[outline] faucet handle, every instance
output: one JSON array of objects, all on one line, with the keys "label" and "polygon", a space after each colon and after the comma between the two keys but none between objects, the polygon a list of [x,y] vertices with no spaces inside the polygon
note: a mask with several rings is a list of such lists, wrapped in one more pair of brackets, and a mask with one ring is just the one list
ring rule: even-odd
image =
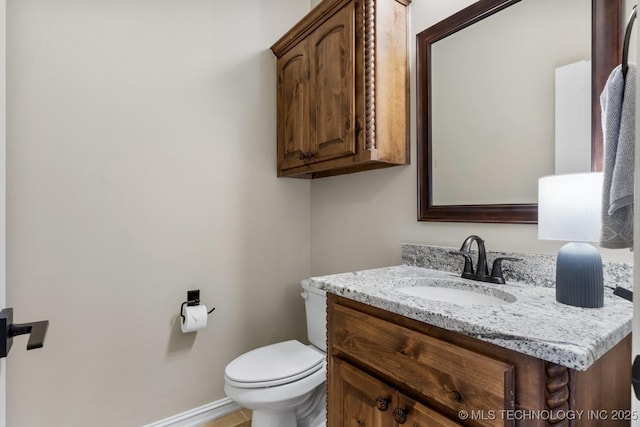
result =
[{"label": "faucet handle", "polygon": [[516,262],[521,260],[520,258],[508,257],[499,257],[494,260],[492,268],[491,277],[496,280],[494,283],[504,284],[505,282],[503,275],[502,268],[502,261],[512,261]]},{"label": "faucet handle", "polygon": [[462,256],[465,258],[465,262],[463,270],[463,274],[467,273],[472,274],[473,274],[473,265],[471,255],[471,253],[463,251],[450,251],[449,254]]}]

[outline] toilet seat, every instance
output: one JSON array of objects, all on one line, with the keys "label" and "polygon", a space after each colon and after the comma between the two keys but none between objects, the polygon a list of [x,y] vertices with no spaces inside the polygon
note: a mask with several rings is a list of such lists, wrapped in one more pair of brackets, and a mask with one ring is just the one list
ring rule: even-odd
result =
[{"label": "toilet seat", "polygon": [[295,340],[291,340],[270,345],[253,350],[240,356],[227,365],[225,372],[225,379],[228,384],[239,388],[258,388],[271,387],[290,383],[308,376],[322,368],[324,364],[325,355]]}]

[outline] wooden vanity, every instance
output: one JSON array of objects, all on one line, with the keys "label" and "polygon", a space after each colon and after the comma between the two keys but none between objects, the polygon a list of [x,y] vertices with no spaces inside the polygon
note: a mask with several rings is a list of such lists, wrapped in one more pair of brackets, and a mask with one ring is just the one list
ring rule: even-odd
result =
[{"label": "wooden vanity", "polygon": [[366,426],[379,427],[407,425],[413,427],[474,426],[629,426],[635,415],[630,411],[631,397],[630,373],[631,359],[631,335],[627,336],[585,371],[578,371],[470,337],[329,293],[328,298],[328,427]]}]

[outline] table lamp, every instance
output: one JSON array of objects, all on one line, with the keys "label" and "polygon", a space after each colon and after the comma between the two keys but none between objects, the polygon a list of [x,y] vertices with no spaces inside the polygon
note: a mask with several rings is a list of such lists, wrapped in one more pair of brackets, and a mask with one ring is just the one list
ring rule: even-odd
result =
[{"label": "table lamp", "polygon": [[538,205],[538,239],[569,241],[558,251],[556,269],[556,300],[561,303],[579,307],[598,308],[603,306],[604,297],[602,261],[598,250],[587,242],[599,242],[601,230],[602,173],[586,173],[548,176],[539,179]]}]

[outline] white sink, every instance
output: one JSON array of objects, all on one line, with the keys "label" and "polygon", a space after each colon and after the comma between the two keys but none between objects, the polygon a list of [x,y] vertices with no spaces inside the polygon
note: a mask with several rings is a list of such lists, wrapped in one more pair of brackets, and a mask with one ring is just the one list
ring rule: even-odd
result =
[{"label": "white sink", "polygon": [[515,296],[501,290],[474,284],[463,282],[457,280],[429,279],[414,279],[415,286],[404,286],[396,287],[394,290],[400,293],[418,298],[455,304],[464,305],[502,305],[512,303],[516,301]]}]

